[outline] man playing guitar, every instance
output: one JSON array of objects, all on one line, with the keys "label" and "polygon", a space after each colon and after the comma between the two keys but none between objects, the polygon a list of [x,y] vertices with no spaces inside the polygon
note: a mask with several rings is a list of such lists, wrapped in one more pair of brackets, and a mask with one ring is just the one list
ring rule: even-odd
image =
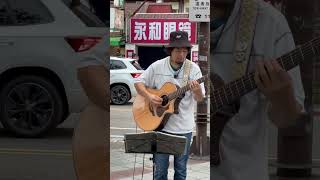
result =
[{"label": "man playing guitar", "polygon": [[[294,49],[295,47],[292,35],[286,20],[283,15],[270,5],[262,0],[252,0],[257,6],[257,13],[254,34],[247,67],[247,71],[254,72],[254,81],[258,89],[247,94],[240,99],[240,107],[224,128],[220,140],[221,163],[217,166],[212,164],[211,171],[211,179],[220,180],[251,180],[255,179],[264,180],[268,180],[267,153],[267,131],[268,119],[278,127],[285,127],[296,122],[303,110],[304,98],[304,93],[298,65],[287,73],[275,59]],[[236,34],[239,28],[240,14],[243,11],[242,6],[244,0],[214,0],[211,10],[211,39],[212,43],[211,50],[212,67],[211,71],[217,74],[227,83],[233,81],[232,73],[234,65],[236,61],[234,57],[234,49],[236,42]],[[215,126],[210,128],[212,132],[217,130]],[[212,125],[215,120],[214,116],[210,121]]]},{"label": "man playing guitar", "polygon": [[[159,89],[167,82],[170,82],[179,86],[180,87],[184,86],[183,83],[185,67],[188,61],[190,69],[190,74],[187,74],[189,87],[190,87],[191,91],[186,92],[181,98],[178,108],[179,114],[172,114],[169,118],[162,131],[173,134],[185,136],[187,139],[187,148],[184,155],[174,155],[174,168],[175,172],[174,177],[175,180],[182,180],[186,179],[187,162],[191,139],[194,126],[194,106],[196,102],[203,100],[204,92],[204,88],[203,84],[200,85],[196,80],[202,77],[202,75],[199,67],[194,63],[186,59],[186,57],[192,47],[189,41],[187,32],[180,31],[170,32],[170,42],[166,50],[170,56],[157,61],[150,65],[138,79],[135,84],[138,93],[148,101],[153,108],[161,107],[164,99],[149,92],[146,87],[150,88]],[[169,162],[169,154],[154,154],[155,170],[155,180],[164,180],[168,179],[167,177]]]}]

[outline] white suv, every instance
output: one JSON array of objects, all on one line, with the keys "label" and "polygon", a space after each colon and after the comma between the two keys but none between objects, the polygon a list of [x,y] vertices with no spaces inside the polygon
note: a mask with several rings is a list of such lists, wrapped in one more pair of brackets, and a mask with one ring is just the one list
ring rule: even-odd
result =
[{"label": "white suv", "polygon": [[83,5],[77,6],[72,11],[69,7],[72,0],[0,0],[0,7],[0,103],[0,121],[5,128],[19,136],[30,137],[36,137],[44,134],[65,120],[69,114],[79,112],[87,102],[87,98],[82,90],[77,77],[76,69],[82,57],[102,39],[103,35],[106,35],[106,26],[93,14],[89,8]]},{"label": "white suv", "polygon": [[126,104],[131,98],[136,96],[137,92],[134,86],[134,79],[138,77],[142,74],[143,70],[135,59],[126,58],[110,57],[110,78],[111,102],[112,104],[121,105]]}]

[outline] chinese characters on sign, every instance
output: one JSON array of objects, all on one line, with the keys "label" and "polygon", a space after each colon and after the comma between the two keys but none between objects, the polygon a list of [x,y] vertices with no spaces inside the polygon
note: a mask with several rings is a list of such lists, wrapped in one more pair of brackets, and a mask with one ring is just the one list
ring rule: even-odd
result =
[{"label": "chinese characters on sign", "polygon": [[193,62],[198,62],[198,51],[193,51],[192,54],[192,58]]},{"label": "chinese characters on sign", "polygon": [[190,21],[199,22],[210,22],[210,0],[190,0],[189,15],[189,19]]},{"label": "chinese characters on sign", "polygon": [[115,10],[114,27],[116,29],[120,29],[120,30],[124,29],[124,10],[117,9],[113,9]]},{"label": "chinese characters on sign", "polygon": [[185,31],[188,33],[190,42],[195,44],[196,42],[196,23],[192,22],[191,21],[190,23],[188,19],[136,19],[132,18],[130,23],[131,27],[130,36],[130,42],[133,43],[158,43],[160,44],[169,43],[170,33],[177,30]]}]

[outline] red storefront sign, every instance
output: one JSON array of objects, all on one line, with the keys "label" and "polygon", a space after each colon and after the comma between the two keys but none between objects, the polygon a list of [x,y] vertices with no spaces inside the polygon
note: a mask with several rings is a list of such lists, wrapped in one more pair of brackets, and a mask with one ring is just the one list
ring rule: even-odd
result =
[{"label": "red storefront sign", "polygon": [[198,51],[193,51],[192,54],[192,61],[194,62],[198,62]]},{"label": "red storefront sign", "polygon": [[196,44],[197,41],[196,24],[195,22],[190,22],[187,18],[173,19],[136,19],[132,18],[130,24],[130,43],[141,44],[165,44],[169,43],[170,32],[174,31],[179,30],[188,32],[189,40],[192,44]]}]

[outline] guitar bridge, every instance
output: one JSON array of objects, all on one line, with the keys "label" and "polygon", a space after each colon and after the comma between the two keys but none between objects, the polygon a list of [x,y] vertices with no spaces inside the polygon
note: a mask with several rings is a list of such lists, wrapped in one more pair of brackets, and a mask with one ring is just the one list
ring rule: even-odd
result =
[{"label": "guitar bridge", "polygon": [[151,105],[149,107],[149,111],[151,112],[153,116],[161,117],[168,108],[168,106],[164,106],[154,107]]}]

